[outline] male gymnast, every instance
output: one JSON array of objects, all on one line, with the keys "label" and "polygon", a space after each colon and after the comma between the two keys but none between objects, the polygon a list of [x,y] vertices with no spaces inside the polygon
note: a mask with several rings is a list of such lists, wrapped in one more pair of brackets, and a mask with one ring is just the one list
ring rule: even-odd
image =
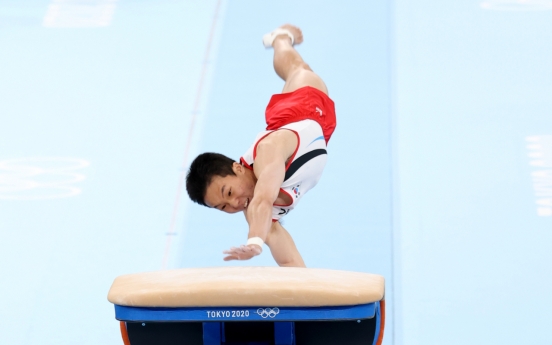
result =
[{"label": "male gymnast", "polygon": [[243,212],[249,225],[247,244],[224,251],[224,260],[247,260],[262,253],[262,244],[266,243],[279,266],[306,267],[304,262],[290,235],[278,221],[293,209],[306,192],[315,186],[320,178],[327,159],[326,146],[336,126],[334,102],[328,97],[328,90],[322,79],[311,70],[293,46],[302,43],[303,35],[298,27],[287,24],[263,36],[263,44],[274,49],[273,63],[275,71],[285,82],[282,93],[273,95],[266,109],[267,131],[260,132],[253,144],[237,162],[223,155],[215,153],[203,153],[192,162],[187,175],[186,188],[191,200],[202,205],[229,213]]}]

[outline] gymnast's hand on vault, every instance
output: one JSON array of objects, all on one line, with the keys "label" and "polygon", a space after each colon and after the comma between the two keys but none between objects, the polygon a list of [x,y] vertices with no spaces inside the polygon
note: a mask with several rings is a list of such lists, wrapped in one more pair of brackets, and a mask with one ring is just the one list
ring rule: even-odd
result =
[{"label": "gymnast's hand on vault", "polygon": [[223,255],[224,254],[228,255],[224,259],[224,261],[237,260],[248,260],[253,257],[261,254],[262,250],[258,245],[254,244],[249,245],[243,245],[239,247],[231,247],[231,249],[223,251]]}]

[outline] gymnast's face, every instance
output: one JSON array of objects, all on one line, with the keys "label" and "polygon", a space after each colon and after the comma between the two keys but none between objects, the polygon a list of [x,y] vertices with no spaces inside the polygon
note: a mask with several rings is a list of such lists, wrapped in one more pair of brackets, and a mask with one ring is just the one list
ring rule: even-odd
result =
[{"label": "gymnast's face", "polygon": [[255,185],[255,179],[253,173],[238,163],[234,163],[233,169],[235,176],[230,175],[223,177],[219,176],[215,176],[207,188],[204,200],[208,206],[229,213],[234,213],[245,210],[253,197],[253,193]]}]

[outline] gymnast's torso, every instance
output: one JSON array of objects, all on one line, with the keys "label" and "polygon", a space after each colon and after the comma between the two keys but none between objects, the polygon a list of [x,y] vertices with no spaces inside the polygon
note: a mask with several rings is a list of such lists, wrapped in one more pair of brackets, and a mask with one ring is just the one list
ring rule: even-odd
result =
[{"label": "gymnast's torso", "polygon": [[[278,130],[289,130],[295,133],[298,139],[298,143],[294,154],[290,157],[286,163],[286,171],[284,180],[280,188],[279,195],[272,209],[272,220],[277,221],[294,209],[302,197],[312,188],[317,184],[321,176],[327,160],[326,141],[325,142],[322,129],[316,121],[308,119],[281,126]],[[256,155],[256,149],[259,142],[275,130],[265,131],[258,134],[253,144],[240,159],[241,163],[247,168],[252,170],[253,168]]]}]

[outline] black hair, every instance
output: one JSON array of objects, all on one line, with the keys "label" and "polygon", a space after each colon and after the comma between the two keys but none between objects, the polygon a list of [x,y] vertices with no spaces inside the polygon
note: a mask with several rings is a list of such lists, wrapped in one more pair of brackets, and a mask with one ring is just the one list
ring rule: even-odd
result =
[{"label": "black hair", "polygon": [[224,177],[230,175],[235,175],[233,168],[233,164],[235,161],[225,155],[208,152],[198,155],[191,164],[186,177],[186,189],[191,200],[201,205],[207,206],[204,200],[207,189],[211,182],[213,177],[217,176]]}]

